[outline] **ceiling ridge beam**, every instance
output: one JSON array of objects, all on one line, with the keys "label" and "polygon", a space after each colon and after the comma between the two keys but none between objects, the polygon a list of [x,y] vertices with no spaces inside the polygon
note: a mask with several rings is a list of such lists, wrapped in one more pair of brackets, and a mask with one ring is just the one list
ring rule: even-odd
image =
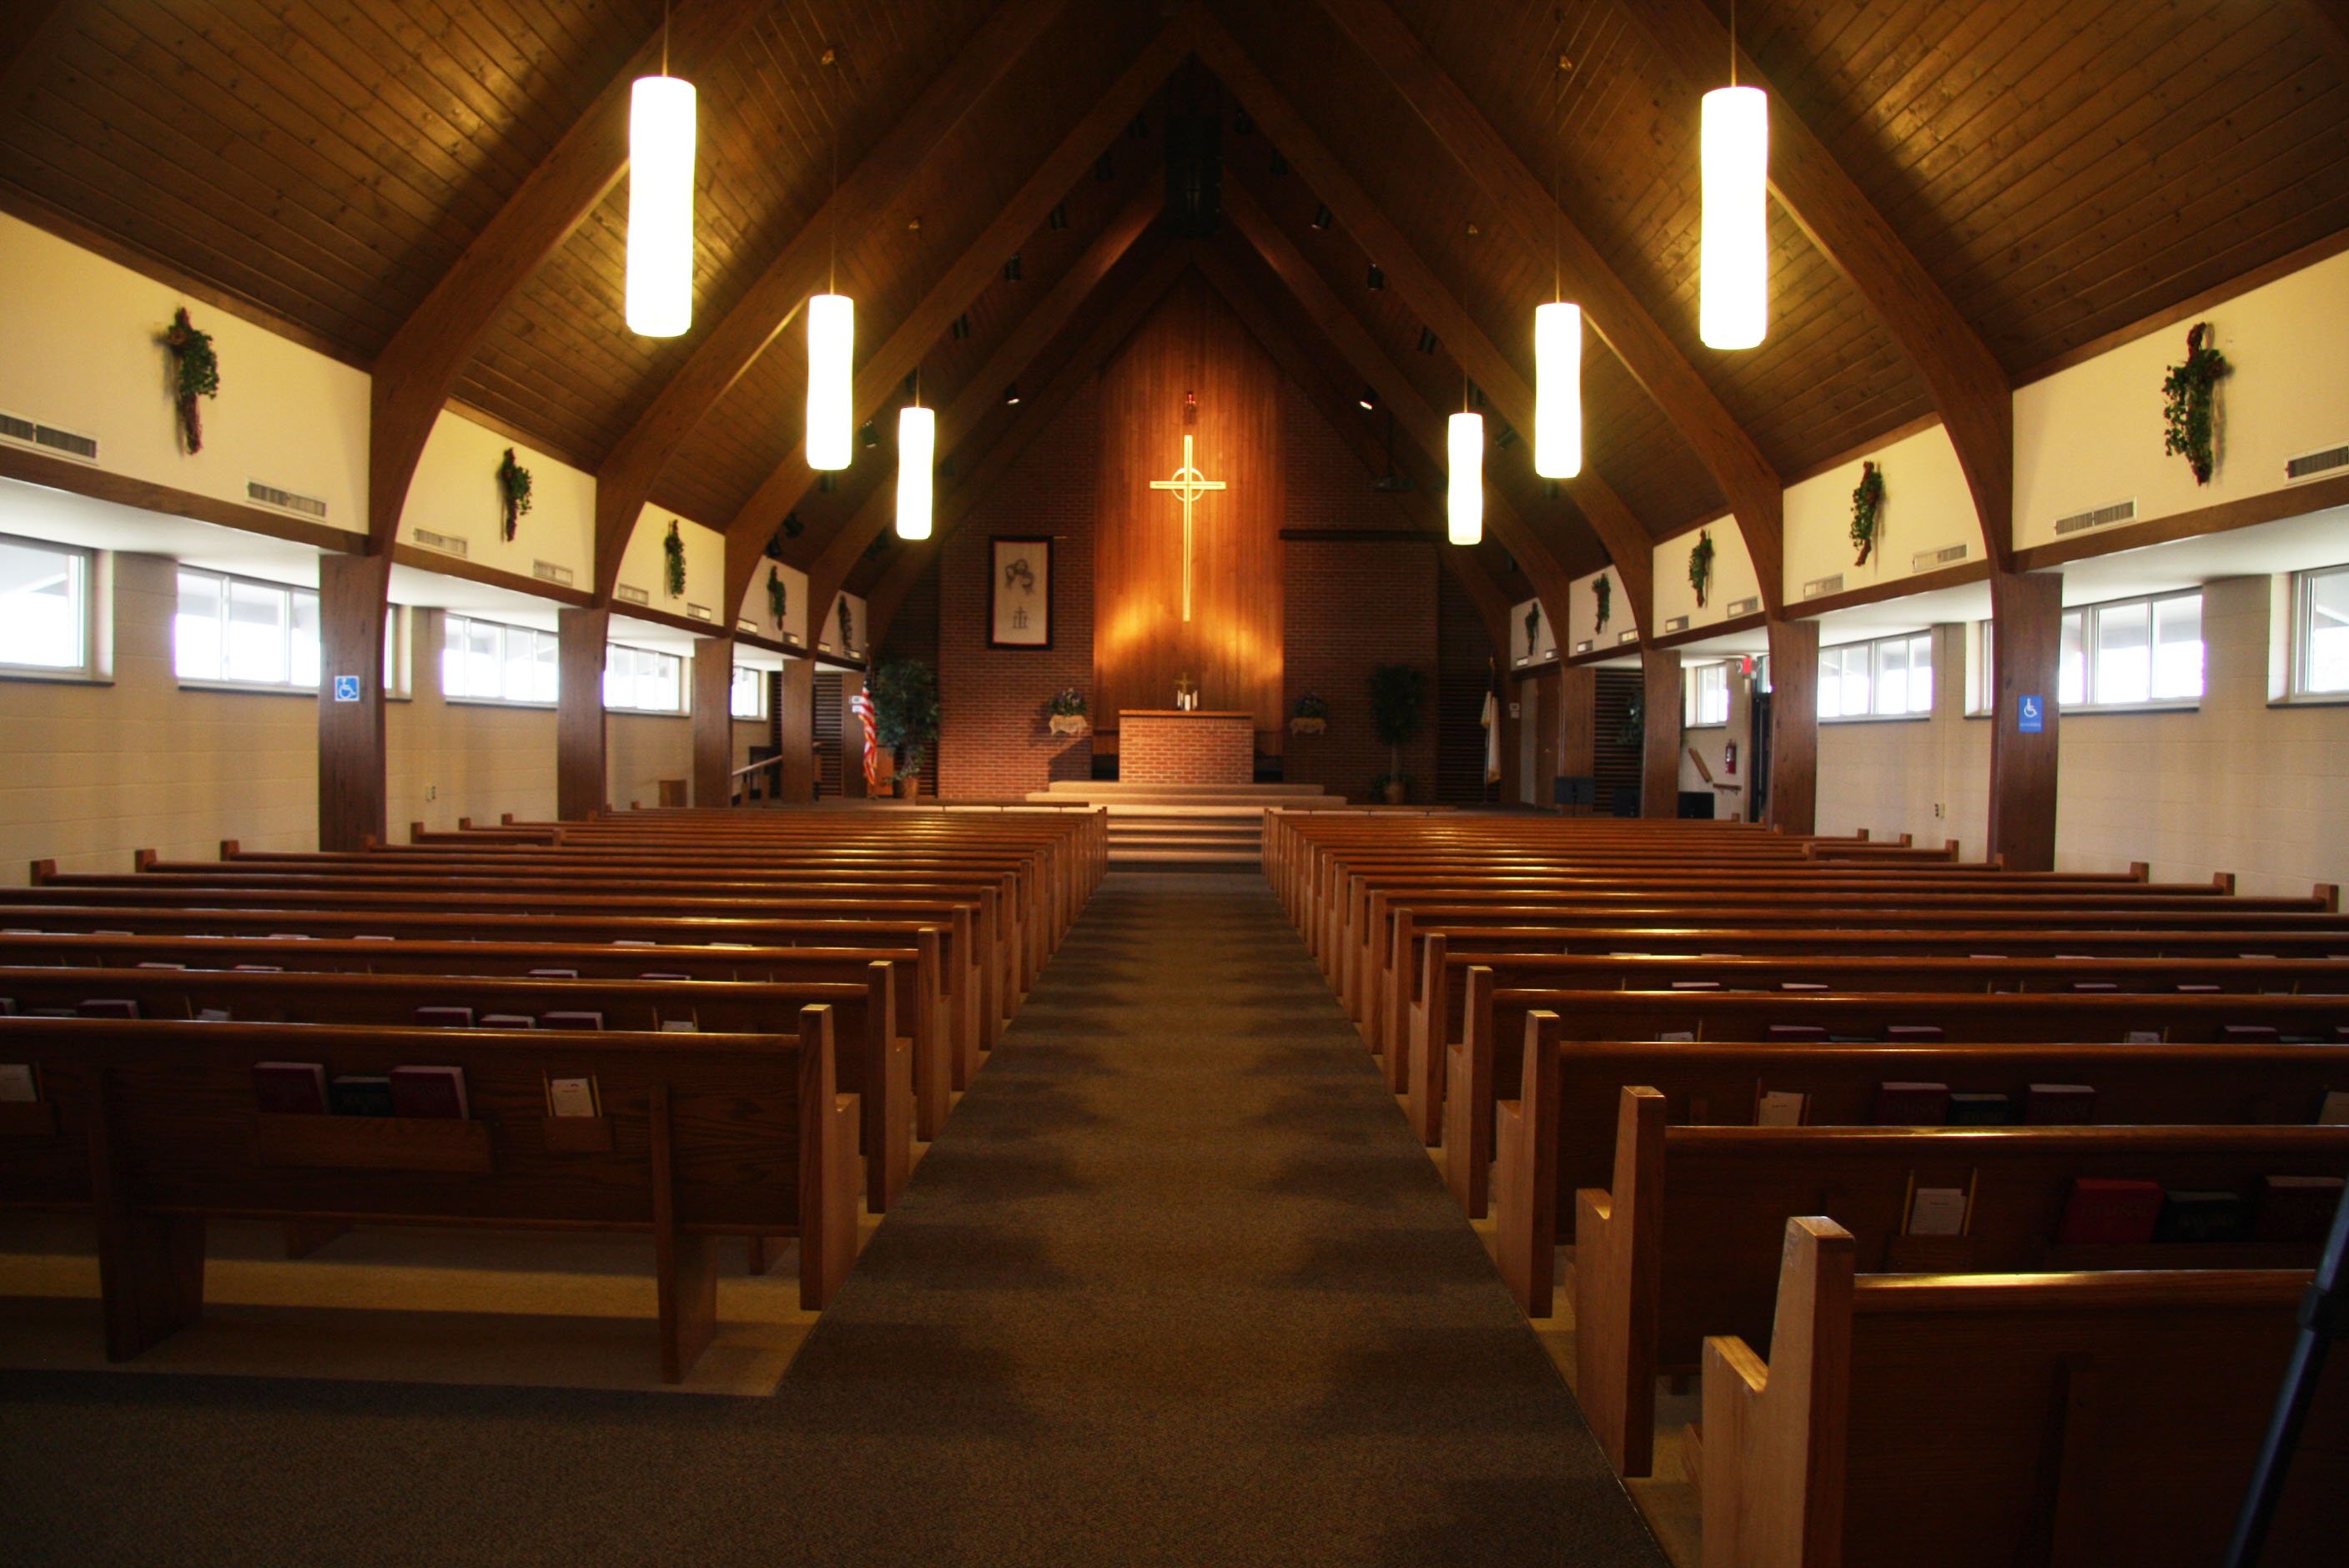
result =
[{"label": "ceiling ridge beam", "polygon": [[[1469,375],[1520,432],[1533,429],[1533,391],[1382,211],[1351,178],[1286,98],[1220,26],[1203,21],[1199,27],[1201,55],[1353,236],[1380,256],[1381,265]],[[1654,542],[1630,509],[1594,469],[1587,465],[1580,478],[1562,482],[1622,576],[1639,626],[1646,626]],[[1565,604],[1565,587],[1547,583],[1528,571],[1547,613],[1555,615]],[[1237,221],[1244,210],[1260,213],[1243,187],[1226,186],[1224,209]],[[1309,264],[1304,270],[1327,289],[1327,282]],[[1302,284],[1284,277],[1295,292]]]},{"label": "ceiling ridge beam", "polygon": [[824,276],[834,232],[862,232],[900,195],[947,137],[1031,50],[1072,0],[1008,0],[936,77],[923,94],[807,222],[761,271],[726,315],[709,332],[600,464],[596,473],[595,593],[609,597],[629,537],[659,475],[678,449],[787,326]]},{"label": "ceiling ridge beam", "polygon": [[[1787,98],[1742,48],[1737,53],[1740,78],[1768,91],[1773,122],[1770,186],[1780,205],[1813,243],[1860,293],[1924,379],[1967,479],[1992,564],[2008,571],[2013,553],[2013,426],[2011,379],[1992,349]],[[1643,0],[1626,6],[1684,88],[1702,89],[1709,82],[1692,62],[1723,58],[1732,44],[1729,32],[1700,0]]]},{"label": "ceiling ridge beam", "polygon": [[[1282,368],[1366,469],[1374,474],[1391,462],[1375,437],[1364,428],[1336,382],[1280,318],[1277,307],[1246,279],[1218,247],[1202,246],[1197,256],[1197,269]],[[1475,604],[1490,641],[1506,655],[1509,601],[1472,549],[1448,547],[1445,542],[1445,521],[1431,490],[1414,486],[1392,496],[1399,510],[1418,525],[1414,535],[1426,535],[1436,549],[1438,563],[1454,578]],[[1423,453],[1427,467],[1433,467],[1432,454]],[[1420,445],[1415,428],[1413,445]]]},{"label": "ceiling ridge beam", "polygon": [[[854,422],[861,424],[884,404],[954,320],[988,287],[1002,260],[1040,226],[1106,147],[1112,143],[1190,52],[1188,26],[1178,22],[1161,29],[1133,63],[1040,164],[1019,191],[955,262],[856,376]],[[726,527],[729,536],[747,535],[742,545],[730,544],[730,556],[750,562],[815,480],[802,441],[796,443]],[[1163,184],[1154,182],[1111,221],[1111,231],[1131,228],[1114,246],[1120,255],[1164,205]],[[834,593],[867,541],[858,541],[842,556],[838,536],[810,570],[812,586],[827,583]]]},{"label": "ceiling ridge beam", "polygon": [[[1224,191],[1224,212],[1326,337],[1379,394],[1442,473],[1448,470],[1448,449],[1440,438],[1447,418],[1426,402],[1420,391],[1312,263],[1244,188],[1231,183]],[[1516,557],[1546,614],[1558,625],[1569,607],[1572,578],[1533,530],[1488,483],[1486,503],[1496,537]],[[1408,260],[1395,273],[1407,295],[1413,292],[1404,276],[1412,265]],[[1286,149],[1273,120],[1258,113],[1257,118]],[[1633,520],[1630,524],[1643,543],[1648,537]],[[1635,622],[1644,629],[1644,614],[1635,614]],[[1504,407],[1504,416],[1518,422]]]},{"label": "ceiling ridge beam", "polygon": [[[629,102],[635,79],[659,67],[665,36],[657,30],[638,48],[469,244],[388,342],[371,369],[368,489],[369,552],[386,553],[395,541],[414,475],[435,423],[487,333],[515,294],[605,199],[627,170]],[[667,49],[674,68],[690,77],[715,64],[743,27],[764,8],[762,0],[683,0],[667,31]]]},{"label": "ceiling ridge beam", "polygon": [[885,629],[915,579],[988,491],[996,485],[1104,360],[1121,346],[1195,260],[1192,242],[1171,244],[1129,286],[1041,390],[1022,407],[1020,415],[980,452],[966,473],[960,449],[955,453],[958,477],[950,490],[941,494],[928,550],[910,548],[903,552],[867,597],[868,636],[877,645],[877,628]]},{"label": "ceiling ridge beam", "polygon": [[1764,603],[1775,614],[1780,606],[1782,587],[1783,481],[1754,441],[1639,299],[1412,30],[1382,0],[1319,0],[1327,15],[1367,55],[1392,87],[1537,254],[1557,248],[1566,293],[1581,304],[1586,320],[1663,411],[1718,484],[1760,570]]},{"label": "ceiling ridge beam", "polygon": [[[978,429],[1002,393],[1058,335],[1150,227],[1164,205],[1164,186],[1154,182],[1130,201],[1038,304],[1030,311],[960,389],[940,418],[941,429],[951,441]],[[810,603],[826,602],[839,592],[868,545],[890,524],[892,488],[885,478],[826,544],[808,570]],[[730,561],[740,547],[756,551],[765,542],[746,534],[740,542],[730,535]]]}]

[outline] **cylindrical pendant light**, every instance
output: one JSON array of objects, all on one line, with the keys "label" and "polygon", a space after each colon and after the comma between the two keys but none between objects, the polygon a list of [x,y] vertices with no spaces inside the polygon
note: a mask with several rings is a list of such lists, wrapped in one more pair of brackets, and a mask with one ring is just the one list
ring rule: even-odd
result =
[{"label": "cylindrical pendant light", "polygon": [[932,532],[936,424],[934,409],[916,405],[901,409],[899,429],[900,470],[898,479],[896,531],[899,538],[908,541],[927,540]]},{"label": "cylindrical pendant light", "polygon": [[1766,95],[1759,88],[1733,86],[1705,93],[1702,108],[1702,183],[1700,334],[1704,344],[1717,349],[1743,349],[1758,346],[1765,337],[1768,292],[1766,217],[1768,119]]},{"label": "cylindrical pendant light", "polygon": [[809,386],[806,407],[806,459],[811,469],[821,470],[845,469],[851,462],[853,438],[854,305],[851,298],[833,293],[812,296],[808,303]]},{"label": "cylindrical pendant light", "polygon": [[1580,472],[1583,448],[1580,368],[1582,354],[1582,318],[1578,304],[1554,302],[1537,307],[1535,327],[1537,388],[1534,430],[1534,468],[1538,476],[1548,479],[1571,479]]},{"label": "cylindrical pendant light", "polygon": [[678,336],[691,325],[694,250],[693,211],[696,146],[696,88],[684,79],[662,75],[638,78],[633,83],[630,123],[629,210],[626,251],[625,316],[630,330],[647,336]]},{"label": "cylindrical pendant light", "polygon": [[1448,430],[1449,477],[1448,531],[1450,543],[1469,546],[1482,542],[1484,503],[1482,472],[1485,442],[1482,416],[1472,411],[1451,415]]}]

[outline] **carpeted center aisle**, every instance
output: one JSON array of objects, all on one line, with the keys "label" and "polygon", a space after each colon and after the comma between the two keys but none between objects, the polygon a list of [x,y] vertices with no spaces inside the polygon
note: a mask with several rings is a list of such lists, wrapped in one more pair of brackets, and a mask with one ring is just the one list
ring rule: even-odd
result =
[{"label": "carpeted center aisle", "polygon": [[1661,1564],[1646,1530],[1260,878],[1120,873],[1110,876],[771,1401],[308,1382],[16,1374],[0,1389],[0,1534],[12,1562],[978,1564]]}]

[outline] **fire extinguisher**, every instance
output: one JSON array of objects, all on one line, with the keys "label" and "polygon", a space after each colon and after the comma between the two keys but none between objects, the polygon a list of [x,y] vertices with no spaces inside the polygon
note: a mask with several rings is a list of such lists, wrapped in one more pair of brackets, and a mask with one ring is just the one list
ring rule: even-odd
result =
[{"label": "fire extinguisher", "polygon": [[1725,743],[1723,749],[1723,767],[1724,774],[1733,776],[1736,773],[1738,750],[1737,743],[1733,739]]}]

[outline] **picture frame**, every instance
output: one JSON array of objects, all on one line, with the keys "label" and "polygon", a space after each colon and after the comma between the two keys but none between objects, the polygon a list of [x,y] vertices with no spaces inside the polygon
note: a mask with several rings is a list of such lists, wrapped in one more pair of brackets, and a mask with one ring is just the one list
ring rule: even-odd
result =
[{"label": "picture frame", "polygon": [[1053,606],[1052,540],[1047,536],[1000,536],[990,539],[989,648],[1046,651],[1052,647],[1052,610]]}]

